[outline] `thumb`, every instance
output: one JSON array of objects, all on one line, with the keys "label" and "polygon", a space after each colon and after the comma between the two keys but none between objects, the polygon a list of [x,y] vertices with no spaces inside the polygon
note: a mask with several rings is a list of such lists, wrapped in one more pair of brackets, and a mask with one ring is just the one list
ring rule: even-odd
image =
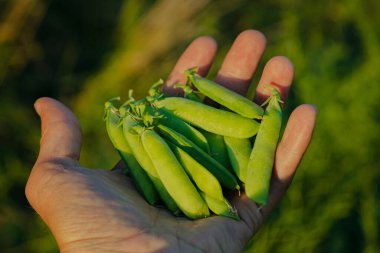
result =
[{"label": "thumb", "polygon": [[80,154],[81,140],[81,132],[79,123],[74,114],[64,105],[56,100],[47,97],[38,99],[35,103],[35,109],[41,120],[41,130],[40,151],[38,156],[37,163],[49,161],[59,158],[64,158],[76,163],[78,162]]}]

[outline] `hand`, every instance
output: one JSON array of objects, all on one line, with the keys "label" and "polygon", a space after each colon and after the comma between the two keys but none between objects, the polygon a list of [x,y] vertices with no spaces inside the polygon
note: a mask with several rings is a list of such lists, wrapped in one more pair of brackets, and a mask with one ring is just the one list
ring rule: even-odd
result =
[{"label": "hand", "polygon": [[[42,133],[39,156],[32,170],[26,186],[26,194],[29,202],[50,228],[56,240],[61,252],[224,252],[241,252],[248,241],[258,230],[266,218],[279,201],[289,185],[300,161],[310,141],[315,121],[316,111],[314,107],[309,105],[301,105],[292,112],[277,150],[269,203],[261,210],[244,195],[231,197],[231,201],[237,209],[242,221],[234,220],[217,216],[193,221],[183,218],[174,217],[164,209],[154,207],[147,204],[135,190],[129,178],[121,174],[117,169],[112,171],[82,168],[78,162],[81,144],[81,132],[77,119],[70,110],[56,100],[41,97],[35,104],[35,109],[41,118],[42,126]],[[265,37],[257,31],[249,30],[239,35],[227,55],[216,77],[217,82],[241,94],[245,94],[265,47]],[[216,43],[210,37],[201,37],[192,42],[180,58],[166,82],[165,91],[170,93],[174,92],[173,84],[184,81],[183,70],[199,65],[202,76],[206,74],[216,53]],[[255,100],[260,104],[269,94],[262,84],[272,84],[281,92],[282,98],[285,102],[293,77],[293,66],[286,57],[274,57],[266,65],[257,88]]]}]

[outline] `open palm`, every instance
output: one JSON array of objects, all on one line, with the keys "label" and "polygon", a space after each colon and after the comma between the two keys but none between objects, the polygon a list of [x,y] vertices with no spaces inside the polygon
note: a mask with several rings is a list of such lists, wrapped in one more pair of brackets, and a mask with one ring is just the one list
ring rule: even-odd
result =
[{"label": "open palm", "polygon": [[[310,141],[315,121],[316,109],[309,105],[301,105],[293,111],[277,150],[269,202],[266,206],[260,209],[243,194],[239,196],[229,196],[242,219],[238,221],[218,216],[192,221],[182,217],[175,217],[163,208],[151,207],[138,194],[129,178],[123,175],[118,168],[111,170],[89,169],[81,167],[78,161],[80,153],[81,139],[80,125],[71,111],[58,101],[48,98],[40,98],[35,105],[36,111],[40,115],[42,124],[42,136],[39,156],[33,168],[26,187],[26,194],[32,206],[47,224],[55,237],[61,252],[241,252],[248,241],[260,227],[265,219],[284,194]],[[246,93],[265,47],[265,37],[257,31],[247,30],[239,35],[228,53],[215,79],[218,83],[242,94]],[[216,52],[216,42],[208,37],[200,37],[192,42],[180,58],[167,80],[164,88],[165,92],[174,94],[176,91],[172,84],[184,81],[183,71],[192,67],[199,66],[201,75],[206,75]],[[269,94],[263,85],[269,83],[278,89],[285,101],[293,78],[293,66],[287,58],[278,56],[271,59],[266,65],[256,90],[256,102],[261,103]]]}]

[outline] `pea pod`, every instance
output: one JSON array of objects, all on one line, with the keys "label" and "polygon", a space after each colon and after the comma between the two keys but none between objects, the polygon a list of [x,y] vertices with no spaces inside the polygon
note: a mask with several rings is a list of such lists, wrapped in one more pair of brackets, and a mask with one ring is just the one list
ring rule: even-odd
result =
[{"label": "pea pod", "polygon": [[202,103],[179,97],[165,97],[154,102],[155,106],[166,110],[181,119],[193,125],[213,133],[225,136],[229,136],[239,138],[248,138],[253,136],[257,133],[259,125],[257,121],[250,119],[228,111],[217,109]]},{"label": "pea pod", "polygon": [[282,122],[282,111],[280,103],[280,97],[279,92],[274,89],[273,88],[272,95],[268,100],[269,102],[262,120],[261,125],[252,150],[248,164],[246,184],[245,187],[246,193],[249,198],[259,204],[264,205],[267,203],[269,195],[270,180],[271,178],[273,165]]},{"label": "pea pod", "polygon": [[194,86],[203,94],[210,98],[216,102],[245,117],[253,119],[261,119],[264,112],[263,108],[247,98],[220,85],[206,78],[202,77],[196,73],[196,69],[192,69],[185,71],[185,74]]},{"label": "pea pod", "polygon": [[210,171],[218,180],[222,186],[232,190],[236,189],[239,190],[240,188],[236,179],[232,173],[230,172],[218,162],[200,148],[198,147],[192,142],[182,135],[167,127],[163,125],[158,125],[157,128],[158,132],[166,138],[166,139],[182,149],[190,155],[197,161]]},{"label": "pea pod", "polygon": [[226,147],[223,136],[219,135],[206,131],[202,131],[203,134],[206,138],[209,145],[210,151],[210,155],[221,164],[225,167],[229,169],[231,166],[228,155]]},{"label": "pea pod", "polygon": [[202,198],[171,150],[167,144],[155,131],[146,129],[141,135],[141,140],[148,156],[152,161],[157,171],[162,182],[169,193],[183,213],[188,217],[194,219],[208,217],[209,213],[208,207]]},{"label": "pea pod", "polygon": [[246,138],[243,139],[239,138],[224,136],[224,140],[230,162],[233,169],[235,173],[241,182],[245,183],[246,181],[247,168],[250,155],[250,154],[252,150],[252,146],[250,140]]},{"label": "pea pod", "polygon": [[231,205],[227,199],[219,200],[221,199],[216,199],[202,192],[201,193],[202,197],[203,197],[211,211],[218,215],[227,217],[232,218],[236,220],[240,220],[240,218],[238,214],[236,209]]},{"label": "pea pod", "polygon": [[141,167],[135,158],[130,147],[124,137],[122,126],[118,123],[120,123],[120,118],[117,112],[117,109],[113,106],[111,102],[106,102],[105,106],[106,114],[105,119],[106,123],[106,127],[108,135],[115,148],[118,152],[123,161],[125,162],[129,169],[129,171],[138,190],[147,201],[150,204],[155,204],[159,199],[158,194],[154,187],[152,182],[146,173]]},{"label": "pea pod", "polygon": [[193,127],[189,124],[178,118],[174,115],[169,113],[164,110],[160,110],[159,112],[163,117],[160,118],[160,122],[164,125],[165,125],[182,134],[190,140],[192,141],[198,146],[204,150],[204,151],[209,152],[209,146],[207,140],[203,134],[200,131]]},{"label": "pea pod", "polygon": [[149,177],[152,181],[162,200],[167,207],[172,213],[176,214],[180,213],[177,205],[164,186],[157,172],[155,167],[144,148],[142,144],[141,139],[139,133],[143,132],[143,127],[141,126],[129,116],[125,116],[123,120],[123,132],[126,139],[128,143],[132,150],[133,154],[140,165],[145,170]]},{"label": "pea pod", "polygon": [[205,167],[200,164],[186,152],[171,142],[167,142],[169,146],[189,176],[194,182],[198,189],[206,193],[213,198],[222,200],[224,199],[223,195],[222,188],[219,182]]}]

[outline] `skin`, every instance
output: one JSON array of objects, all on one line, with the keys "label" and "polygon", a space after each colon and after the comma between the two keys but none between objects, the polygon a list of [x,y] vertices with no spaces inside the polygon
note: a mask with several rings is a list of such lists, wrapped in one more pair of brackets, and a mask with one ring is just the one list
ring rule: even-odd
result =
[{"label": "skin", "polygon": [[[164,210],[149,206],[134,189],[130,180],[120,174],[120,166],[111,171],[80,167],[79,160],[81,141],[81,133],[79,124],[73,113],[58,101],[48,98],[42,98],[35,102],[35,108],[41,119],[42,126],[41,131],[40,151],[26,186],[26,195],[31,205],[51,230],[61,252],[161,252],[241,252],[250,238],[259,230],[265,220],[280,200],[289,186],[299,163],[310,142],[315,123],[316,113],[315,107],[310,105],[301,105],[294,110],[289,119],[283,136],[276,151],[274,170],[268,204],[259,211],[256,204],[248,200],[244,194],[231,196],[230,200],[237,210],[241,219],[240,222],[221,217],[214,217],[193,221],[178,217],[174,217]],[[265,38],[259,31],[247,30],[239,35],[226,56],[216,78],[222,85],[243,94],[247,89],[265,47]],[[183,70],[200,65],[201,74],[205,75],[209,69],[216,52],[216,42],[210,37],[200,37],[191,43],[180,58],[167,80],[165,88],[166,92],[173,92],[173,84],[183,81]],[[287,58],[278,56],[271,59],[266,65],[257,89],[255,102],[260,103],[269,95],[263,86],[264,83],[275,84],[285,102],[293,77],[293,66]]]}]

